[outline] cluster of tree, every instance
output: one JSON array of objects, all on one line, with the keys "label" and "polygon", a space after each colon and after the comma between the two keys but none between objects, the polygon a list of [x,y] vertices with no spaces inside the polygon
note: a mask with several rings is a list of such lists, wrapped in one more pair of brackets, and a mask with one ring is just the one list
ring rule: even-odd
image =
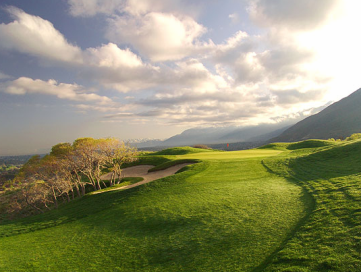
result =
[{"label": "cluster of tree", "polygon": [[11,186],[11,182],[15,177],[18,173],[21,167],[22,166],[14,165],[3,165],[1,166],[0,167],[0,191],[2,191]]},{"label": "cluster of tree", "polygon": [[15,201],[13,200],[12,209],[20,209],[29,208],[41,212],[52,207],[58,208],[59,201],[70,201],[76,197],[82,197],[86,192],[86,187],[90,186],[95,190],[101,189],[101,185],[106,186],[100,177],[107,172],[111,172],[110,185],[119,183],[121,178],[122,164],[136,160],[137,153],[136,149],[115,138],[104,138],[100,139],[86,138],[78,138],[73,144],[67,143],[60,143],[52,147],[51,153],[43,157],[37,155],[32,157],[20,170],[14,181],[17,186]]}]

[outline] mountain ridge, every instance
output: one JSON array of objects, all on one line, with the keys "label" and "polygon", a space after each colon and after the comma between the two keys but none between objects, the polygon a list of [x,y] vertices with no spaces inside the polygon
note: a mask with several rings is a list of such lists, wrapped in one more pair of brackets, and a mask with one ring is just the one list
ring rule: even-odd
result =
[{"label": "mountain ridge", "polygon": [[276,137],[272,138],[269,142],[289,142],[300,141],[310,139],[330,139],[328,138],[343,139],[352,134],[361,132],[361,106],[361,88],[360,88],[348,96],[332,104],[317,114],[310,116],[297,123],[283,132],[283,133]]}]

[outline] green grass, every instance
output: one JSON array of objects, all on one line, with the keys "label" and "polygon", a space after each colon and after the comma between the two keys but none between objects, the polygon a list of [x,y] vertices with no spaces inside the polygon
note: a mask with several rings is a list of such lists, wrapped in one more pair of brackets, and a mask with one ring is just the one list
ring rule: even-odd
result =
[{"label": "green grass", "polygon": [[200,160],[194,159],[177,159],[179,160],[174,160],[168,161],[164,163],[158,165],[148,170],[148,172],[153,172],[166,169],[173,166],[185,163],[196,163],[200,162]]},{"label": "green grass", "polygon": [[311,194],[315,201],[315,208],[301,228],[275,257],[266,271],[361,271],[361,265],[361,142],[357,141],[349,144],[343,143],[335,147],[313,152],[303,156],[279,160],[265,160],[265,165],[273,172],[288,179],[296,182]]},{"label": "green grass", "polygon": [[103,189],[91,192],[90,194],[96,194],[100,192],[104,192],[114,190],[114,189],[129,185],[134,184],[143,180],[143,178],[141,177],[124,177],[126,178],[122,178],[119,184],[116,184],[111,186],[107,185],[111,182],[108,180],[103,181],[105,182],[105,184],[109,187],[103,188]]},{"label": "green grass", "polygon": [[173,165],[178,160],[200,160],[201,162],[187,167],[178,174],[128,190],[104,192],[96,195],[88,195],[49,213],[6,223],[0,224],[0,271],[360,271],[361,231],[361,142],[329,144],[310,142],[290,144],[283,143],[252,150],[229,152],[202,150],[195,153],[192,148],[178,148],[142,156],[140,163],[156,165],[161,168]]}]

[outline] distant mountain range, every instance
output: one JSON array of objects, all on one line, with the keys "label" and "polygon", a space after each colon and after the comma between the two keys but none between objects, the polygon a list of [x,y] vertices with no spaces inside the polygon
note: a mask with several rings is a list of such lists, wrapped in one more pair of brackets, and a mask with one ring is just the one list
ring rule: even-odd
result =
[{"label": "distant mountain range", "polygon": [[347,97],[337,102],[332,104],[315,115],[310,116],[295,124],[284,123],[280,124],[263,124],[255,126],[243,127],[219,127],[197,128],[188,129],[181,133],[163,141],[159,140],[146,141],[138,144],[138,148],[150,147],[148,149],[159,149],[174,146],[180,146],[201,144],[205,144],[214,148],[225,149],[226,143],[229,143],[230,150],[252,148],[266,143],[275,142],[289,142],[300,141],[308,139],[315,139],[344,138],[352,134],[361,132],[361,88]]},{"label": "distant mountain range", "polygon": [[215,148],[223,149],[225,143],[230,143],[233,149],[244,149],[254,147],[256,143],[263,143],[269,139],[277,136],[290,127],[290,124],[283,123],[281,124],[263,124],[256,126],[242,127],[217,127],[195,128],[186,130],[180,134],[171,137],[163,141],[159,140],[146,141],[134,143],[131,144],[141,149],[156,150],[168,147],[177,146],[185,146],[189,145],[192,146],[198,144],[205,144]]},{"label": "distant mountain range", "polygon": [[279,135],[291,125],[285,126],[285,124],[262,124],[257,126],[243,127],[220,127],[198,128],[189,129],[162,142],[161,144],[164,146],[188,145],[203,144],[211,144],[228,143],[265,141],[271,138]]},{"label": "distant mountain range", "polygon": [[354,133],[361,133],[361,88],[347,97],[339,101],[332,104],[317,114],[308,117],[289,128],[279,135],[269,140],[269,142],[292,142],[310,139],[326,139],[333,138],[337,139],[340,138],[342,139]]}]

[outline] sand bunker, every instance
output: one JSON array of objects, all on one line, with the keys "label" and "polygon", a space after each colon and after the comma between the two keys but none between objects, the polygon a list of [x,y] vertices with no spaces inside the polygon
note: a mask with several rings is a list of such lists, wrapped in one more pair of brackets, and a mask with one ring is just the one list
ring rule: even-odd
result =
[{"label": "sand bunker", "polygon": [[[173,166],[166,169],[148,173],[148,170],[154,167],[153,165],[141,165],[127,168],[123,169],[121,177],[123,178],[126,177],[142,177],[144,180],[133,184],[115,188],[111,190],[106,190],[109,191],[132,188],[161,178],[162,178],[175,174],[177,171],[186,166],[191,164],[193,163],[185,163]],[[111,176],[111,173],[109,173],[104,175],[100,178],[103,180],[109,180]],[[103,192],[101,191],[96,191],[92,193],[94,194]]]}]

